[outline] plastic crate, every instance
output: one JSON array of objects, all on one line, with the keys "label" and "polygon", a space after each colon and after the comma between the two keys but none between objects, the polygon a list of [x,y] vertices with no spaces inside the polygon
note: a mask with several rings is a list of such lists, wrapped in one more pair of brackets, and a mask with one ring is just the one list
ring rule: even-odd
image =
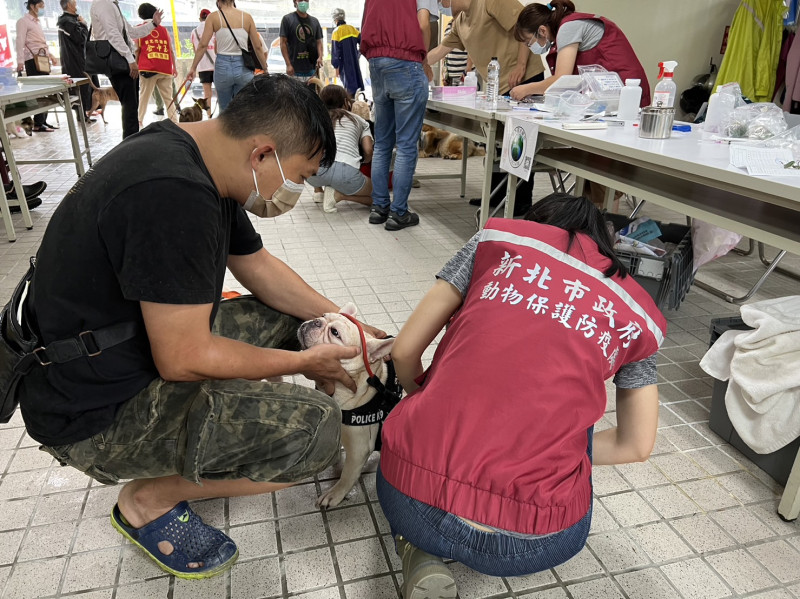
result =
[{"label": "plastic crate", "polygon": [[[693,262],[693,250],[690,226],[656,221],[662,233],[660,238],[663,242],[676,244],[675,249],[661,257],[649,256],[623,250],[616,250],[617,255],[633,277],[653,298],[659,309],[678,309],[694,281]],[[614,225],[615,230],[619,230],[634,220],[622,215],[607,213],[603,216]]]},{"label": "plastic crate", "polygon": [[[800,448],[800,437],[775,452],[767,454],[759,454],[753,451],[740,437],[729,419],[725,403],[725,398],[728,382],[715,379],[713,387],[709,424],[710,429],[738,450],[753,463],[782,485],[786,484],[796,457]],[[710,342],[711,346],[727,330],[751,330],[739,316],[713,319],[710,326]]]}]

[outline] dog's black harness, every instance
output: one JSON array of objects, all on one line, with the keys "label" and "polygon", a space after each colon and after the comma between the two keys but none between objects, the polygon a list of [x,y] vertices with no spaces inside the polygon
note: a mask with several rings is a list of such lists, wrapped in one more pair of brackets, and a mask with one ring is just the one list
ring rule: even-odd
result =
[{"label": "dog's black harness", "polygon": [[[361,336],[363,360],[369,377],[367,381],[368,385],[376,390],[375,396],[367,403],[352,410],[342,410],[342,424],[350,426],[366,426],[374,424],[380,424],[382,430],[382,424],[392,409],[400,402],[403,390],[397,378],[394,366],[391,360],[387,362],[388,374],[385,385],[372,371],[368,361],[366,350],[366,340],[361,326],[356,319],[346,314],[342,314],[354,323],[357,327]],[[380,452],[381,444],[381,430],[379,429],[375,450]]]}]

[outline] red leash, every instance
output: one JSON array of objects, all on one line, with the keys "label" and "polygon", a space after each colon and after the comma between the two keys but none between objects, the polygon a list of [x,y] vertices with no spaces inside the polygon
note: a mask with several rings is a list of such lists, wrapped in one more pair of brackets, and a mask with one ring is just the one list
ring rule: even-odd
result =
[{"label": "red leash", "polygon": [[367,354],[366,344],[366,340],[364,332],[362,326],[357,319],[350,315],[343,313],[339,313],[343,316],[355,324],[359,332],[361,340],[362,350],[362,354],[365,366],[368,374],[370,378],[375,376],[373,372],[370,367]]}]

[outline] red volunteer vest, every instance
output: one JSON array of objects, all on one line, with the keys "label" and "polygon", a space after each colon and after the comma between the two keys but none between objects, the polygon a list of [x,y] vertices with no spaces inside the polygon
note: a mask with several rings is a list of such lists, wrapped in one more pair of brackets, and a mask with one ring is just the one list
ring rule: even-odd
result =
[{"label": "red volunteer vest", "polygon": [[140,51],[138,62],[139,71],[151,72],[172,75],[172,63],[170,59],[170,41],[168,33],[164,26],[158,26],[146,37],[138,40]]},{"label": "red volunteer vest", "polygon": [[418,21],[416,0],[366,0],[362,22],[360,51],[368,59],[384,57],[416,62],[423,62],[427,53]]},{"label": "red volunteer vest", "polygon": [[569,235],[560,229],[527,221],[491,219],[482,233],[468,293],[440,343],[420,389],[403,399],[384,423],[380,469],[388,482],[408,496],[462,517],[505,530],[531,534],[546,534],[566,529],[586,515],[592,501],[591,464],[587,452],[587,431],[603,416],[607,401],[604,382],[624,364],[641,360],[656,352],[666,331],[666,321],[645,291],[630,276],[606,278],[601,272],[611,263],[587,236],[578,236],[569,254],[564,254]]},{"label": "red volunteer vest", "polygon": [[[561,24],[576,20],[600,20],[604,26],[604,34],[599,44],[592,49],[587,51],[578,52],[575,66],[574,74],[578,74],[578,66],[598,64],[610,71],[617,72],[624,83],[626,79],[640,79],[640,86],[642,90],[641,107],[649,106],[651,101],[649,83],[645,72],[629,41],[616,24],[604,17],[585,13],[572,13],[562,19]],[[555,45],[546,58],[552,72],[555,72],[557,49]]]}]

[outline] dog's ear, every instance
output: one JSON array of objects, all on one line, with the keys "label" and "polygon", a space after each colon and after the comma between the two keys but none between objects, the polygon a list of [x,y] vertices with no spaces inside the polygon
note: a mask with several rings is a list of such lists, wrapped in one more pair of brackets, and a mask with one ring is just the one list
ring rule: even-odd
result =
[{"label": "dog's ear", "polygon": [[379,360],[390,354],[395,340],[392,336],[391,338],[377,339],[371,339],[367,341],[367,347],[368,361],[371,363]]},{"label": "dog's ear", "polygon": [[357,308],[352,302],[348,302],[341,308],[340,313],[343,314],[347,314],[354,317],[357,313]]}]

